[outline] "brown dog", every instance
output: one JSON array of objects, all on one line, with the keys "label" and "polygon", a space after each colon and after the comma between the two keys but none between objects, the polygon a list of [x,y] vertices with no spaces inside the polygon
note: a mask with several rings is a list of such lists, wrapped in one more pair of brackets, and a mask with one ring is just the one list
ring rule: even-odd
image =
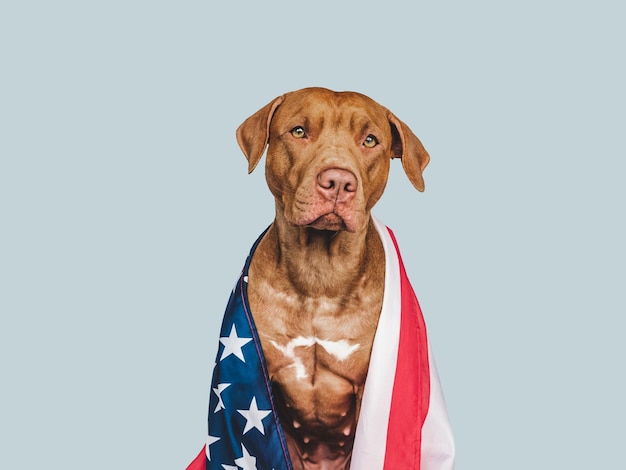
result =
[{"label": "brown dog", "polygon": [[281,422],[295,469],[348,469],[372,345],[382,304],[385,270],[383,247],[369,213],[385,189],[391,158],[400,158],[410,180],[419,191],[425,190],[422,173],[429,161],[429,155],[412,131],[388,110],[364,95],[351,92],[335,92],[320,88],[308,88],[280,96],[247,119],[237,130],[237,140],[249,163],[250,172],[256,167],[268,144],[266,178],[276,204],[276,219],[258,246],[250,266],[248,289],[250,305],[259,334],[273,387]]}]

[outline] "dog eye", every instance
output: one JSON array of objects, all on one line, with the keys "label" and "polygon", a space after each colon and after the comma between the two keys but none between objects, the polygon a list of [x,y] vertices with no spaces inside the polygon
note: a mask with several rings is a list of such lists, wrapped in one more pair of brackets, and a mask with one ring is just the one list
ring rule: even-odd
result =
[{"label": "dog eye", "polygon": [[370,134],[370,135],[367,136],[363,143],[364,146],[369,148],[373,148],[374,147],[379,143],[376,137]]},{"label": "dog eye", "polygon": [[299,139],[302,138],[306,137],[306,134],[303,128],[304,127],[298,126],[290,130],[290,132],[294,137]]}]

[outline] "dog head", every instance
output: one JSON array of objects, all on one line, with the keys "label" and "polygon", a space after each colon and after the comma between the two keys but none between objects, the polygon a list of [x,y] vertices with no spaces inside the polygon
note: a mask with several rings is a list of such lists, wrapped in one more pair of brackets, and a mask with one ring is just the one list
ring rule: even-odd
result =
[{"label": "dog head", "polygon": [[275,99],[244,121],[237,130],[237,142],[248,160],[250,173],[258,165],[267,145],[266,178],[270,189],[277,201],[277,207],[290,224],[322,230],[357,232],[367,226],[370,210],[384,192],[391,158],[401,158],[404,170],[416,189],[424,191],[423,171],[429,162],[429,155],[419,140],[407,126],[388,110],[366,96],[353,92],[336,92],[322,88],[308,88],[284,94]]}]

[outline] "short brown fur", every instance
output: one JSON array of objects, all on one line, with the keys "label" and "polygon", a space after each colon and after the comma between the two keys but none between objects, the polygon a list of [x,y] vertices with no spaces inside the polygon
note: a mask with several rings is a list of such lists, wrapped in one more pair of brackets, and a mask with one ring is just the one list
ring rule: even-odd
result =
[{"label": "short brown fur", "polygon": [[266,180],[275,199],[276,215],[274,222],[258,246],[250,265],[248,291],[251,310],[256,323],[274,390],[280,419],[286,436],[294,469],[348,469],[361,400],[374,336],[382,304],[385,258],[382,244],[370,216],[370,211],[385,190],[391,158],[401,158],[405,172],[418,191],[425,190],[422,173],[429,160],[428,154],[414,133],[392,113],[366,96],[351,92],[335,92],[321,88],[308,88],[280,96],[247,119],[237,130],[237,140],[249,163],[250,172],[257,166],[267,145]]}]

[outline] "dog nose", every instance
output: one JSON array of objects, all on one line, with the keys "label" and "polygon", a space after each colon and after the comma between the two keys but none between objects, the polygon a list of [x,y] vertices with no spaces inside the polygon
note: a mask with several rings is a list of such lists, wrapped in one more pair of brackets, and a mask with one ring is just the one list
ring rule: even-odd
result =
[{"label": "dog nose", "polygon": [[357,189],[357,180],[354,174],[350,171],[336,168],[332,168],[319,173],[317,179],[317,187],[321,194],[328,199],[335,200],[339,202],[345,202],[353,197]]}]

